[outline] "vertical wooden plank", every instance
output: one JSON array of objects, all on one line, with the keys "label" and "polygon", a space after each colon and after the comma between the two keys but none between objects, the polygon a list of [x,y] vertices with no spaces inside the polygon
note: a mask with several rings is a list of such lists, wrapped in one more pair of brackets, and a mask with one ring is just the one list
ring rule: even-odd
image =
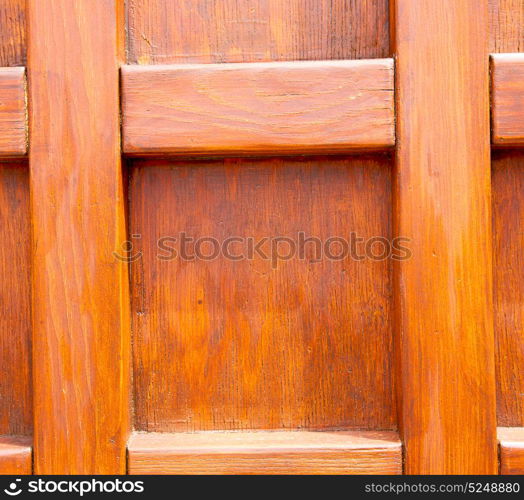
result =
[{"label": "vertical wooden plank", "polygon": [[36,474],[113,474],[125,472],[125,445],[128,433],[128,366],[129,351],[127,269],[112,253],[118,251],[125,236],[124,205],[120,152],[118,70],[122,52],[123,2],[116,0],[71,1],[67,0],[29,0],[28,5],[28,24],[29,28],[28,65],[30,108],[30,177],[33,236],[32,254],[33,272],[33,317],[35,404],[34,466]]},{"label": "vertical wooden plank", "polygon": [[30,253],[29,185],[27,164],[19,163],[0,163],[0,232],[2,240],[0,247],[0,364],[1,368],[0,385],[0,435],[30,435],[32,431],[31,368]]},{"label": "vertical wooden plank", "polygon": [[485,474],[497,472],[493,321],[492,303],[488,62],[487,32],[488,18],[487,0],[394,0],[393,4],[397,103],[397,144],[394,195],[395,234],[411,238],[412,259],[396,263],[395,275],[397,354],[400,397],[400,425],[405,447],[405,472],[409,474]]}]

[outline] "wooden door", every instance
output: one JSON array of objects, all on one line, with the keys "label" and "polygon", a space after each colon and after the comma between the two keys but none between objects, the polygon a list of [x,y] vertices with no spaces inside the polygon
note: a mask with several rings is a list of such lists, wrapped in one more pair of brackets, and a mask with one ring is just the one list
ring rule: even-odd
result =
[{"label": "wooden door", "polygon": [[523,473],[524,469],[524,236],[524,56],[524,0],[126,0],[0,0],[0,277],[0,360],[0,474],[272,473],[465,474]]}]

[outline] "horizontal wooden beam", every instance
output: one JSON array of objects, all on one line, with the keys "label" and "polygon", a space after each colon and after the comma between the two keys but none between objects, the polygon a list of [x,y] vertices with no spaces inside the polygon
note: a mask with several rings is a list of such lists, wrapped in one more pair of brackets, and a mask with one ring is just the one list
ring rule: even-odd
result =
[{"label": "horizontal wooden beam", "polygon": [[492,89],[491,93],[492,121],[492,144],[500,146],[524,146],[524,53],[515,53],[511,54],[491,54],[491,75]]},{"label": "horizontal wooden beam", "polygon": [[[126,66],[122,67],[124,119],[124,152],[131,154],[204,154],[296,152],[335,152],[347,149],[383,149],[394,145],[393,64],[391,59],[371,60],[243,64],[151,66]],[[524,146],[524,53],[491,54],[492,93],[492,143],[497,146]],[[0,68],[0,157],[17,157],[27,154],[27,110],[25,94],[25,67]],[[348,78],[342,87],[336,82]],[[242,88],[233,87],[241,80]],[[246,81],[251,82],[248,88],[243,87]],[[344,89],[351,90],[344,96]]]},{"label": "horizontal wooden beam", "polygon": [[0,157],[12,157],[25,155],[27,151],[27,130],[26,109],[25,86],[25,69],[21,67],[13,67],[11,68],[0,68]]},{"label": "horizontal wooden beam", "polygon": [[123,151],[129,154],[256,154],[322,152],[339,152],[349,150],[383,149],[394,145],[393,59],[375,59],[371,60],[270,63],[184,65],[162,66],[123,66],[122,73]]},{"label": "horizontal wooden beam", "polygon": [[524,474],[524,427],[508,427],[506,428],[498,427],[498,436],[500,447],[500,473],[507,475],[520,475]]},{"label": "horizontal wooden beam", "polygon": [[213,432],[164,434],[160,433],[136,433],[131,437],[128,447],[128,470],[130,474],[400,474],[402,470],[401,444],[395,432],[286,432],[276,431],[272,432]]},{"label": "horizontal wooden beam", "polygon": [[32,463],[31,440],[29,437],[0,436],[0,475],[26,475],[32,473]]}]

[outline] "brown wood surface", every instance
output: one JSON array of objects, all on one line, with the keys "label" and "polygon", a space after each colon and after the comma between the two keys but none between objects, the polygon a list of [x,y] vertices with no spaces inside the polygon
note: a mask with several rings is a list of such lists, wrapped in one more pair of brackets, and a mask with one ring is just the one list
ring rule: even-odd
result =
[{"label": "brown wood surface", "polygon": [[504,475],[524,475],[524,427],[499,427],[497,431],[499,440],[500,452],[500,473]]},{"label": "brown wood surface", "polygon": [[127,0],[128,29],[128,62],[136,64],[206,63],[375,58],[389,57],[388,18],[388,0],[239,0]]},{"label": "brown wood surface", "polygon": [[[36,473],[125,473],[129,427],[129,356],[134,355],[135,427],[152,433],[133,435],[130,443],[130,472],[293,473],[399,473],[402,455],[396,433],[367,433],[356,429],[395,429],[398,423],[405,446],[406,473],[496,473],[495,413],[499,426],[500,472],[524,474],[524,358],[522,352],[524,305],[524,152],[494,150],[490,200],[488,52],[493,56],[493,145],[521,147],[524,143],[523,59],[524,47],[524,0],[77,0],[1,0],[0,5],[0,233],[0,474],[26,474],[32,471],[31,436],[34,422]],[[401,235],[411,238],[412,258],[393,269],[388,261],[316,261],[311,246],[304,260],[281,262],[273,269],[267,260],[164,261],[158,258],[157,238],[183,230],[191,236],[294,236],[301,230],[324,239],[354,231],[361,237]],[[383,64],[395,51],[399,142],[394,171],[389,156],[328,157],[204,160],[130,160],[130,211],[134,250],[143,256],[132,264],[134,353],[130,345],[126,265],[113,258],[125,239],[125,186],[120,161],[118,68],[124,56],[124,26],[127,30],[128,63],[141,65],[124,69],[124,79],[140,78],[135,109],[140,142],[123,143],[131,154],[230,155],[338,152],[357,146],[374,149],[392,145],[391,87],[367,72],[378,93],[388,95],[388,107],[371,110],[388,120],[364,121],[364,110],[378,107],[352,70]],[[152,67],[184,63],[257,63],[250,65]],[[26,112],[31,126],[30,177],[23,157],[28,146]],[[29,108],[25,110],[24,67],[28,64]],[[33,355],[31,351],[31,286],[33,290]],[[392,8],[392,42],[390,47],[388,3]],[[393,353],[393,326],[399,350]]]},{"label": "brown wood surface", "polygon": [[492,180],[493,186],[493,220],[494,298],[496,351],[498,426],[524,426],[524,351],[522,347],[524,340],[524,160],[524,152],[508,151],[498,151],[493,154]]},{"label": "brown wood surface", "polygon": [[355,149],[377,149],[394,145],[393,63],[391,59],[374,60],[276,63],[156,66],[125,66],[122,70],[123,149],[125,153],[218,154],[331,152]]},{"label": "brown wood surface", "polygon": [[128,431],[129,327],[126,265],[113,257],[125,239],[123,186],[120,159],[118,66],[122,51],[123,3],[115,0],[96,0],[85,2],[29,0],[28,5],[29,59],[31,210],[33,233],[32,261],[33,269],[34,410],[35,414],[34,461],[36,474],[116,474],[125,472],[125,447]]},{"label": "brown wood surface", "polygon": [[26,0],[2,0],[0,3],[0,66],[24,66],[26,62]]},{"label": "brown wood surface", "polygon": [[16,434],[29,435],[32,431],[31,366],[31,327],[30,246],[29,191],[28,164],[20,163],[0,163],[0,225],[1,231],[0,258],[0,365],[1,369],[0,384],[0,435]]},{"label": "brown wood surface", "polygon": [[503,146],[524,146],[524,54],[513,53],[511,54],[492,54],[491,59],[491,72],[492,90],[491,94],[492,122],[492,141],[494,145]]},{"label": "brown wood surface", "polygon": [[26,100],[25,95],[25,72],[24,68],[0,68],[0,157],[7,157],[24,155],[27,150]]},{"label": "brown wood surface", "polygon": [[[0,436],[0,475],[26,475],[32,473],[31,442],[30,438],[26,437],[20,437]],[[7,490],[10,484],[5,484]]]},{"label": "brown wood surface", "polygon": [[[356,158],[324,157],[255,160],[229,159],[213,162],[182,162],[134,161],[130,184],[130,232],[135,236],[132,256],[143,256],[132,263],[132,297],[134,350],[135,424],[137,430],[165,432],[207,430],[328,428],[395,429],[393,386],[391,371],[390,291],[389,261],[316,259],[314,243],[306,245],[303,257],[278,262],[276,266],[260,256],[237,261],[218,256],[214,261],[173,259],[165,260],[171,254],[156,247],[161,237],[180,237],[181,230],[192,238],[213,237],[220,241],[232,236],[260,238],[283,236],[297,239],[298,231],[325,241],[330,237],[349,237],[352,231],[365,240],[375,236],[390,237],[390,164],[386,156]],[[247,248],[244,244],[231,246],[234,254]],[[365,245],[360,242],[357,251],[361,256]],[[261,250],[270,255],[269,242]],[[209,254],[209,246],[202,246],[202,253]],[[168,247],[181,248],[169,241]]]},{"label": "brown wood surface", "polygon": [[502,53],[505,52],[524,52],[524,0],[489,0],[489,19],[490,23],[489,28],[489,48],[490,52]]},{"label": "brown wood surface", "polygon": [[304,432],[217,432],[188,434],[136,433],[130,438],[128,459],[130,474],[400,474],[402,470],[402,458],[401,445],[395,432]]},{"label": "brown wood surface", "polygon": [[400,427],[405,448],[405,472],[409,474],[488,474],[497,472],[494,347],[492,306],[488,50],[486,37],[488,14],[487,2],[475,0],[394,0],[393,5],[396,62],[397,142],[393,213],[395,233],[411,239],[413,258],[395,264],[396,333],[398,342],[399,403]]}]

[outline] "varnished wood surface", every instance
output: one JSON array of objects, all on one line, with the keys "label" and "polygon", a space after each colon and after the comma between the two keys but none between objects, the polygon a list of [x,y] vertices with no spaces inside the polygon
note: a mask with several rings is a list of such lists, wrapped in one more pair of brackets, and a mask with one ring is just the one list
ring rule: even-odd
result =
[{"label": "varnished wood surface", "polygon": [[136,433],[129,439],[129,474],[400,474],[402,469],[402,455],[400,442],[395,432],[304,432],[213,432],[188,434]]},{"label": "varnished wood surface", "polygon": [[133,64],[211,63],[374,58],[389,57],[388,14],[388,0],[382,0],[239,0],[156,0],[128,0],[127,5],[128,31],[128,61]]},{"label": "varnished wood surface", "polygon": [[491,76],[492,86],[491,90],[492,126],[492,141],[494,145],[503,146],[524,146],[524,54],[514,53],[510,54],[491,54]]},{"label": "varnished wood surface", "polygon": [[500,449],[500,473],[504,475],[524,475],[524,427],[498,427],[498,434]]},{"label": "varnished wood surface", "polygon": [[295,152],[326,152],[385,148],[394,145],[393,62],[390,58],[378,60],[276,63],[156,66],[126,66],[122,68],[123,134],[123,149],[125,153],[228,154]]},{"label": "varnished wood surface", "polygon": [[[460,20],[455,9],[470,9],[468,0],[432,2],[423,16],[416,13],[426,0],[396,0],[410,3],[419,32],[397,17],[398,30],[405,33],[412,50],[407,61],[399,56],[403,88],[399,117],[409,116],[410,136],[402,135],[399,156],[413,145],[418,153],[404,157],[411,169],[403,176],[395,172],[395,198],[401,187],[407,195],[390,207],[387,159],[268,160],[271,169],[295,181],[271,194],[264,186],[262,169],[252,160],[227,160],[222,173],[216,163],[138,163],[135,171],[152,168],[159,181],[146,180],[146,173],[132,174],[141,207],[131,204],[143,224],[156,217],[145,243],[154,244],[151,234],[159,228],[188,227],[202,231],[238,220],[260,232],[305,221],[310,229],[341,227],[358,218],[366,231],[389,229],[389,216],[412,217],[410,228],[419,237],[414,264],[416,271],[397,274],[398,288],[414,308],[400,308],[397,323],[410,326],[400,331],[399,380],[414,379],[414,384],[400,384],[401,421],[407,444],[407,471],[493,471],[493,383],[489,333],[481,331],[491,312],[479,310],[479,301],[491,295],[478,269],[488,269],[489,225],[486,221],[485,138],[479,147],[470,123],[485,124],[485,79],[474,70],[481,56],[465,52],[488,37],[490,53],[524,52],[524,2],[520,0],[479,0]],[[125,465],[124,445],[127,434],[127,323],[125,270],[107,258],[123,241],[123,203],[118,145],[117,41],[106,43],[125,22],[122,9],[115,13],[113,0],[69,1],[28,0],[34,22],[26,27],[26,0],[1,0],[0,5],[0,67],[26,66],[26,37],[33,45],[29,74],[38,84],[31,97],[33,202],[30,221],[27,165],[2,158],[0,165],[1,288],[0,293],[0,434],[32,434],[30,311],[30,225],[34,232],[35,335],[37,467],[40,472],[123,472]],[[238,428],[261,425],[316,427],[342,421],[342,427],[395,428],[391,363],[389,270],[386,265],[316,268],[312,262],[271,275],[256,262],[254,271],[206,267],[186,271],[190,264],[163,273],[160,265],[134,277],[136,317],[143,313],[141,340],[161,342],[141,345],[135,353],[135,371],[140,374],[137,422],[145,428],[180,430],[215,427]],[[390,57],[387,0],[182,0],[128,0],[127,4],[129,64],[233,63]],[[496,356],[499,425],[523,425],[522,320],[522,152],[494,152],[493,191]],[[25,130],[18,105],[12,108],[0,73],[0,155],[9,140],[7,157],[25,154]],[[1,437],[0,442],[0,473],[22,474],[32,471],[29,438]],[[501,471],[523,473],[522,428],[501,430]],[[244,410],[241,402],[254,398],[262,408],[269,401],[254,382],[279,371],[284,377],[280,387],[259,422]],[[210,168],[212,180],[201,178],[203,186],[182,194],[186,173],[167,182],[156,170]],[[241,387],[230,402],[220,392],[234,377],[205,386],[201,370],[232,372]],[[311,361],[305,345],[314,349],[313,374],[323,373],[316,397],[312,379],[291,376],[283,362],[291,358],[295,368]],[[520,101],[514,95],[522,78],[511,76],[505,82],[514,97],[506,98],[506,121],[514,130],[520,119]],[[259,331],[277,353],[283,336],[285,348],[269,365],[252,355]],[[350,467],[392,466],[360,449],[357,462],[351,446]],[[200,398],[169,383],[179,372],[202,389]],[[329,162],[326,174],[290,176],[298,161],[316,169]],[[263,221],[250,204],[259,190],[266,197]],[[166,212],[156,212],[148,192],[184,203],[159,202]],[[269,323],[275,334],[265,337],[266,305],[277,311]],[[242,187],[239,169],[253,176],[253,190]],[[231,293],[215,285],[222,272],[233,285]],[[304,217],[287,211],[295,200],[307,208]],[[344,176],[354,163],[372,172]],[[306,464],[300,454],[300,470],[320,465],[317,455]],[[287,460],[266,460],[266,467],[290,467]],[[250,467],[244,458],[237,463],[228,455],[228,467]],[[262,298],[260,280],[266,280],[272,295]],[[188,290],[185,296],[176,289],[180,273]],[[237,195],[243,208],[230,209],[229,200]],[[180,339],[195,348],[195,357],[188,356]],[[209,290],[215,295],[207,316],[200,309],[208,306]],[[425,139],[436,131],[444,131],[436,143]],[[489,5],[489,37],[485,24],[485,3]],[[357,335],[370,331],[374,346]],[[236,352],[250,353],[239,367]],[[178,368],[173,362],[174,354],[188,363]],[[412,466],[417,448],[425,459]],[[166,189],[145,187],[156,182],[166,182]],[[268,388],[277,387],[277,376],[270,375]],[[202,196],[205,185],[219,194]],[[347,282],[338,277],[338,271],[352,274]],[[422,29],[432,45],[421,43]],[[318,339],[337,339],[337,347]],[[303,288],[288,286],[287,276]],[[181,415],[173,405],[182,398]],[[320,192],[320,200],[302,203]],[[345,387],[345,367],[352,381]],[[171,454],[165,442],[157,448]],[[154,467],[148,455],[143,467]],[[323,293],[331,287],[342,295]],[[145,325],[154,333],[146,340]],[[208,468],[207,459],[194,464]],[[296,305],[307,303],[306,314]],[[21,67],[8,74],[23,75]]]},{"label": "varnished wood surface", "polygon": [[489,48],[490,52],[500,53],[509,52],[524,52],[524,0],[488,0],[489,6],[489,19],[490,23],[489,28]]},{"label": "varnished wood surface", "polygon": [[395,233],[412,239],[412,258],[396,263],[394,278],[398,355],[400,427],[405,448],[405,472],[409,474],[489,474],[497,472],[494,351],[491,265],[491,230],[488,51],[487,43],[488,15],[487,3],[474,0],[394,0],[393,5],[395,22],[397,141],[393,212]]},{"label": "varnished wood surface", "polygon": [[126,265],[114,258],[113,251],[120,251],[125,237],[123,186],[120,159],[119,108],[119,62],[122,51],[123,3],[115,0],[96,0],[85,2],[29,0],[28,5],[29,50],[30,146],[33,304],[34,422],[34,466],[37,474],[116,474],[125,472],[125,447],[128,433],[129,327]]},{"label": "varnished wood surface", "polygon": [[0,66],[24,66],[26,62],[26,0],[1,0],[0,5]]},{"label": "varnished wood surface", "polygon": [[0,247],[0,365],[1,369],[0,384],[0,436],[12,434],[30,435],[32,431],[31,362],[31,344],[30,231],[29,204],[29,183],[27,163],[0,163],[0,232],[2,240]]},{"label": "varnished wood surface", "polygon": [[492,180],[493,190],[493,220],[494,298],[497,382],[497,420],[499,426],[524,426],[524,351],[522,347],[524,340],[524,160],[524,153],[520,151],[496,151],[493,155]]},{"label": "varnished wood surface", "polygon": [[25,98],[25,72],[24,68],[0,68],[0,157],[20,156],[25,154],[27,149],[26,99]]},{"label": "varnished wood surface", "polygon": [[[254,254],[252,259],[230,260],[218,255],[214,261],[167,259],[171,255],[156,245],[161,237],[180,237],[181,230],[192,238],[214,237],[221,241],[232,236],[260,238],[283,236],[297,239],[297,232],[323,239],[339,236],[347,238],[352,231],[365,240],[377,236],[390,237],[390,163],[385,156],[354,158],[227,159],[220,161],[179,162],[133,161],[130,184],[130,234],[134,234],[132,256],[143,255],[132,263],[132,288],[135,425],[136,430],[170,432],[204,430],[335,428],[395,429],[393,382],[391,371],[390,274],[389,261],[316,259],[314,244],[307,244],[303,258],[280,261],[274,269],[270,261]],[[232,246],[234,254],[246,247]],[[269,242],[261,250],[269,254]]]},{"label": "varnished wood surface", "polygon": [[[30,438],[26,437],[0,436],[0,475],[27,475],[32,473],[31,442]],[[6,490],[8,485],[6,484]]]}]

